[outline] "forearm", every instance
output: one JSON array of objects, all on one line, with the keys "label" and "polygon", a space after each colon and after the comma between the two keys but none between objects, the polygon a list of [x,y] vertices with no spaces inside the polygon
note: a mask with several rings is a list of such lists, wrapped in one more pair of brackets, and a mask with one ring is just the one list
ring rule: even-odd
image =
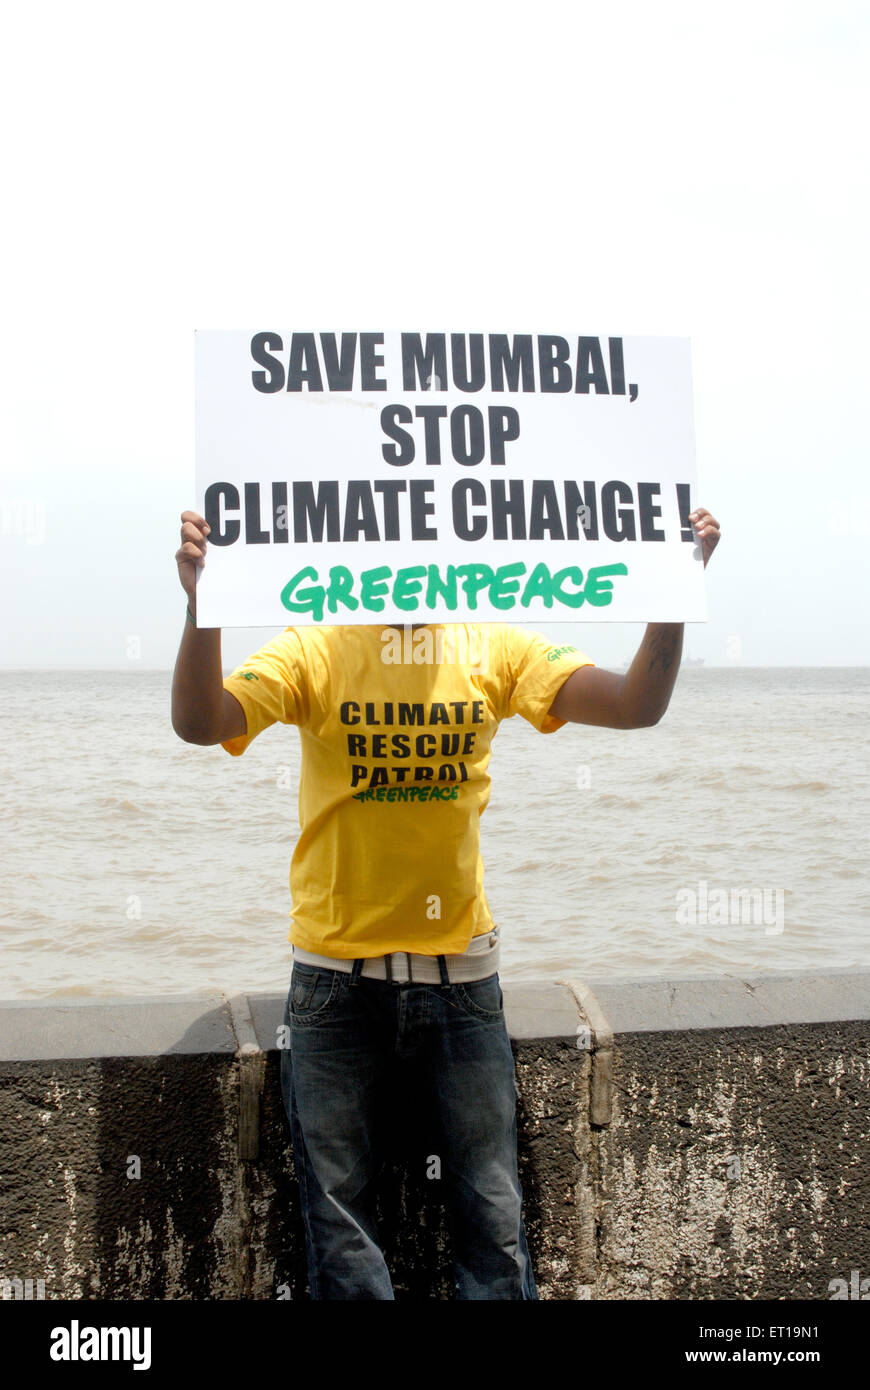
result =
[{"label": "forearm", "polygon": [[201,744],[218,743],[223,723],[224,697],[220,628],[198,630],[185,615],[184,629],[174,671],[172,687],[172,724],[175,731],[184,741]]},{"label": "forearm", "polygon": [[649,623],[635,658],[623,680],[622,701],[624,710],[628,718],[643,726],[657,723],[667,709],[680,667],[683,638],[683,624],[669,624]]}]

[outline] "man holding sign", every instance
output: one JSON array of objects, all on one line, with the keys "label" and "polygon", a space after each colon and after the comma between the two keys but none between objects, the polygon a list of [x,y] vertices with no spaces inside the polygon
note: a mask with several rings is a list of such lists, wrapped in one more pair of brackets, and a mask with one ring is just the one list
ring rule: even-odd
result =
[{"label": "man holding sign", "polygon": [[[441,1174],[449,1195],[458,1299],[537,1299],[522,1219],[517,1166],[514,1063],[504,1021],[498,974],[498,935],[485,900],[478,820],[488,801],[490,743],[501,720],[518,713],[544,734],[569,722],[632,730],[657,724],[667,708],[680,664],[683,623],[651,622],[629,670],[624,675],[598,670],[584,653],[504,623],[419,623],[407,631],[364,623],[289,627],[224,680],[219,627],[197,627],[197,573],[204,565],[211,527],[203,515],[184,511],[177,565],[189,606],[173,681],[172,726],[187,743],[224,746],[235,757],[275,721],[298,725],[302,744],[300,834],[291,864],[293,968],[286,1015],[291,1047],[282,1052],[282,1088],[290,1122],[305,1224],[311,1296],[316,1299],[391,1299],[394,1293],[375,1227],[374,1190],[383,1154],[380,1141],[384,1114],[405,1102],[396,1076],[411,1077],[439,1126]],[[717,522],[701,507],[689,515],[705,564],[720,538]]]}]

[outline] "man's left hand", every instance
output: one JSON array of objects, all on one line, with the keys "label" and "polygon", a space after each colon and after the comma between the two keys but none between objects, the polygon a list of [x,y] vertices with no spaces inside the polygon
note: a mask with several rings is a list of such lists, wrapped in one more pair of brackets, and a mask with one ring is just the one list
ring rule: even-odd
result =
[{"label": "man's left hand", "polygon": [[689,519],[693,525],[697,539],[701,545],[703,558],[703,564],[705,568],[720,538],[720,531],[719,524],[706,509],[699,507],[689,514]]}]

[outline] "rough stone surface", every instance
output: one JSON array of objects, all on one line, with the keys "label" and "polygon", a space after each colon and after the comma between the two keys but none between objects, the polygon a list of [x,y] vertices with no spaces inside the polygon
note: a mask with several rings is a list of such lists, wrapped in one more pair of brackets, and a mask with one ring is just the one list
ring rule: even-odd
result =
[{"label": "rough stone surface", "polygon": [[[542,1299],[823,1299],[831,1279],[870,1271],[870,974],[825,971],[821,976],[685,981],[584,981],[612,1032],[609,1125],[590,1122],[594,1056],[577,1041],[579,1014],[569,989],[551,981],[504,985],[505,1006],[517,1067],[519,1151],[528,1236]],[[303,1299],[307,1289],[303,1235],[290,1138],[278,1084],[283,996],[0,1005],[0,1280],[45,1280],[46,1298]],[[383,1237],[398,1300],[450,1299],[453,1289],[449,1227],[439,1182],[427,1179],[427,1158],[438,1150],[424,1116],[405,1105],[394,1133],[395,1160],[385,1173],[380,1197]]]},{"label": "rough stone surface", "polygon": [[0,1145],[5,1157],[0,1184],[0,1277],[45,1279],[47,1297],[120,1299],[234,1297],[238,1254],[237,1171],[234,1149],[236,1091],[231,1059],[217,1051],[212,1054],[0,1064]]},{"label": "rough stone surface", "polygon": [[712,1299],[820,1299],[829,1297],[828,1281],[870,1268],[870,1030],[865,1022],[782,1026],[766,1028],[621,1035],[616,1053],[614,1121],[599,1137],[599,1298]]}]

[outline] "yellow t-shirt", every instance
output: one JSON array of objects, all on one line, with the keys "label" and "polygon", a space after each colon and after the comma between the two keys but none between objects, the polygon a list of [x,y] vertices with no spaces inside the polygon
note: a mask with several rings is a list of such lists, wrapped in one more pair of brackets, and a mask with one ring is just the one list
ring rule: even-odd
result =
[{"label": "yellow t-shirt", "polygon": [[483,864],[479,847],[479,819],[490,797],[490,745],[501,720],[519,713],[541,733],[553,732],[565,723],[548,715],[551,702],[570,672],[593,661],[572,646],[556,646],[537,634],[501,624],[434,624],[415,630],[362,625],[287,628],[223,681],[245,710],[248,734],[222,744],[231,755],[242,755],[252,739],[276,721],[299,726],[301,740],[300,833],[290,867],[292,925],[288,939],[304,949],[339,958],[370,957],[403,950],[432,955],[464,952],[472,937],[492,930],[493,922],[483,889]]}]

